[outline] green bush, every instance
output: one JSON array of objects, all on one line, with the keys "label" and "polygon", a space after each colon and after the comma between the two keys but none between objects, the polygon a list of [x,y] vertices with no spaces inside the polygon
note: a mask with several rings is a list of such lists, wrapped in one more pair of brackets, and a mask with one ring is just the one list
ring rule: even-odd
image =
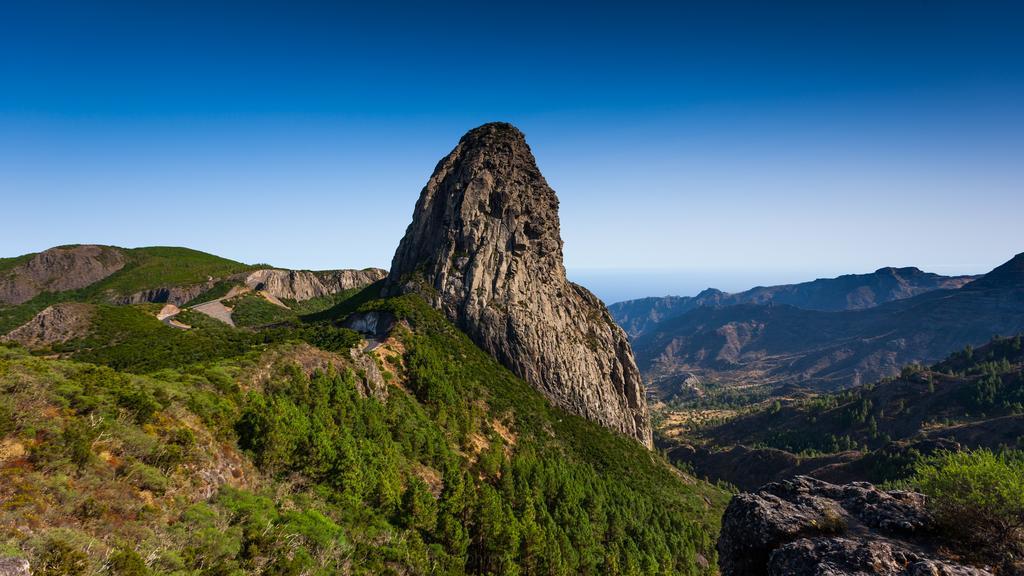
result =
[{"label": "green bush", "polygon": [[83,552],[64,540],[55,538],[49,541],[43,549],[37,562],[34,573],[43,576],[74,576],[85,574],[88,569],[88,556]]},{"label": "green bush", "polygon": [[14,411],[6,399],[0,398],[0,437],[3,437],[11,433],[15,430],[16,422],[14,414]]},{"label": "green bush", "polygon": [[138,553],[133,550],[126,548],[121,548],[113,553],[110,557],[109,562],[110,572],[115,575],[120,576],[145,576],[150,573],[145,563]]},{"label": "green bush", "polygon": [[996,453],[986,449],[974,451],[943,453],[927,459],[917,465],[911,484],[929,497],[929,506],[940,526],[965,549],[1000,556],[1010,553],[1024,553],[1024,454],[1017,452]]}]

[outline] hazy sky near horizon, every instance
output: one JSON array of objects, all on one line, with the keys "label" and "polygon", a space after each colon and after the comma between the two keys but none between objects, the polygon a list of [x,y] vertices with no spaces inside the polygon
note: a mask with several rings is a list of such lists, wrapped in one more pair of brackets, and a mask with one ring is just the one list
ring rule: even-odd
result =
[{"label": "hazy sky near horizon", "polygon": [[432,168],[467,129],[493,119],[513,122],[524,131],[545,175],[559,195],[567,267],[582,277],[611,269],[644,269],[663,276],[701,270],[709,285],[733,277],[732,290],[791,277],[801,279],[909,265],[947,274],[984,272],[1024,250],[1024,35],[1024,11],[1014,2],[425,3],[255,2],[57,2],[38,0],[0,5],[0,196],[5,216],[0,232],[0,257],[66,244],[184,245],[244,261],[298,268],[387,266]]}]

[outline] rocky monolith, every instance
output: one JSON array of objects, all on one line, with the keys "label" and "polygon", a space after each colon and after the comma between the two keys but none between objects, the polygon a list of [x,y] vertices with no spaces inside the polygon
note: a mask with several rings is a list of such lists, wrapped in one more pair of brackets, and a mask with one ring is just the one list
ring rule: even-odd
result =
[{"label": "rocky monolith", "polygon": [[450,154],[441,160],[420,195],[412,221],[395,254],[385,290],[389,295],[417,290],[484,349],[559,406],[651,445],[651,431],[643,385],[624,331],[615,324],[603,303],[586,289],[566,280],[556,192],[545,181],[521,132],[510,124],[490,123],[468,132]]}]

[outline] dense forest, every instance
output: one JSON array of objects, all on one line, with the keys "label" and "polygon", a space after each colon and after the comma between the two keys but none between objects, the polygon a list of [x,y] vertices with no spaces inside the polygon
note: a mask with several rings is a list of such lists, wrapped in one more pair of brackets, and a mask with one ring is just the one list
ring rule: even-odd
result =
[{"label": "dense forest", "polygon": [[[273,317],[261,327],[261,308],[250,305],[251,328],[232,328],[196,318],[192,330],[176,330],[154,319],[152,306],[95,306],[89,335],[34,354],[12,343],[0,348],[0,500],[0,552],[27,556],[40,574],[246,574],[698,574],[714,572],[717,523],[729,493],[684,475],[635,442],[550,406],[541,395],[495,362],[417,296],[376,300],[371,289],[327,302],[310,316]],[[391,337],[373,352],[362,352],[358,335],[335,324],[340,315],[356,310],[387,312],[398,320]]]}]

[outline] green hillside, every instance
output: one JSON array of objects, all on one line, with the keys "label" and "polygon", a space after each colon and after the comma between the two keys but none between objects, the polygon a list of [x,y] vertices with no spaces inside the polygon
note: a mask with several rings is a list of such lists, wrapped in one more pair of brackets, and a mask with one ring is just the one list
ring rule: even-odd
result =
[{"label": "green hillside", "polygon": [[[133,249],[115,248],[124,254],[127,260],[124,267],[110,276],[83,289],[55,293],[45,292],[23,304],[15,306],[0,306],[0,334],[6,333],[29,320],[40,311],[53,304],[67,301],[105,303],[117,298],[145,290],[170,286],[185,286],[205,282],[210,278],[220,278],[267,266],[252,266],[191,249],[176,247],[146,247]],[[26,262],[33,254],[0,260],[0,272]]]},{"label": "green hillside", "polygon": [[[62,358],[33,356],[20,347],[0,347],[0,518],[0,551],[26,556],[49,574],[85,574],[106,569],[115,574],[707,574],[714,572],[716,526],[729,494],[681,474],[635,442],[558,409],[492,359],[417,296],[375,300],[372,287],[316,315],[269,329],[235,329],[208,323],[184,332],[156,322],[149,307],[97,307],[91,334],[49,350]],[[355,309],[389,311],[401,320],[391,339],[372,353],[348,355],[357,336],[334,325],[340,314]]]},{"label": "green hillside", "polygon": [[[895,481],[909,476],[922,457],[938,451],[981,448],[1003,451],[1024,449],[1024,354],[1021,336],[994,339],[978,349],[969,347],[932,366],[907,365],[898,376],[835,393],[806,396],[788,400],[766,402],[672,440],[671,453],[687,463],[701,476],[724,480],[746,488],[797,474],[806,474],[837,482],[864,480],[875,482]],[[674,449],[685,443],[697,446],[698,450]]]}]

